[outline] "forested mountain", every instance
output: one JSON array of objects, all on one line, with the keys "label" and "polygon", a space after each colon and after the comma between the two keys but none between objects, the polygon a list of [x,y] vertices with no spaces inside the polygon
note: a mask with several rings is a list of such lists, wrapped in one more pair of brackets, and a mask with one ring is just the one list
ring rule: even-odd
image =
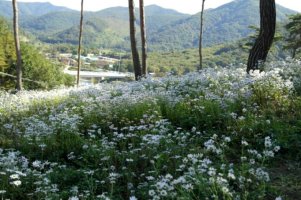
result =
[{"label": "forested mountain", "polygon": [[146,19],[146,24],[151,37],[153,35],[150,33],[154,33],[156,32],[165,26],[169,24],[175,23],[180,20],[185,19],[191,15],[189,15],[180,13],[176,11],[169,9],[164,9],[156,5],[151,5],[146,7],[146,11],[145,15]]},{"label": "forested mountain", "polygon": [[[205,11],[204,20],[204,33],[203,38],[205,46],[222,43],[230,41],[234,41],[248,36],[252,30],[248,28],[251,24],[259,27],[259,0],[236,0],[215,9],[210,9]],[[163,27],[149,38],[152,45],[156,46],[158,49],[163,47],[157,44],[164,44],[164,48],[169,49],[177,49],[198,47],[199,38],[199,34],[200,12],[194,15]],[[278,5],[277,6],[277,21],[282,22],[286,20],[288,15],[296,13],[296,12]]]},{"label": "forested mountain", "polygon": [[[25,3],[22,3],[20,8],[23,18],[21,16],[21,26],[25,31],[34,35],[40,40],[47,43],[64,43],[77,44],[78,40],[78,34],[79,12],[68,9],[60,12],[60,9],[53,11],[54,6],[47,7],[48,3],[26,3],[27,6],[21,6]],[[108,48],[121,48],[125,49],[128,48],[129,41],[128,8],[124,7],[114,7],[95,12],[85,12],[84,21],[84,29],[83,42],[85,46]],[[189,16],[170,9],[165,9],[155,5],[146,6],[146,16],[148,24],[148,32],[155,32],[160,28],[168,24],[176,22],[177,20],[185,18]],[[32,10],[36,9],[37,7],[42,5],[45,9],[43,11],[47,14],[32,16],[30,12],[26,12],[27,8],[32,6]],[[4,14],[5,17],[9,18],[10,16],[7,5],[8,2],[0,2],[0,12],[3,13],[2,10],[6,10],[8,14]],[[137,20],[137,24],[139,24],[139,20]]]},{"label": "forested mountain", "polygon": [[77,24],[78,24],[79,18],[79,13],[75,11],[68,11],[66,12],[51,12],[41,16],[33,18],[29,20],[21,20],[21,24],[22,28],[31,33],[38,36],[39,37],[46,35],[51,35],[64,30]]},{"label": "forested mountain", "polygon": [[[106,48],[114,47],[115,48],[121,48],[125,49],[129,48],[129,39],[128,8],[122,7],[113,7],[97,12],[86,12],[84,20],[84,31],[83,40],[84,44],[91,46],[97,45]],[[155,5],[146,6],[146,14],[147,30],[150,37],[163,27],[176,22],[181,19],[185,19],[190,16],[169,9],[165,9]],[[78,16],[73,16],[74,21],[69,20],[69,22],[64,26],[69,28],[52,35],[50,35],[46,38],[39,38],[46,42],[55,43],[59,42],[77,44],[78,24]],[[33,28],[40,24],[43,25],[51,22],[47,22],[43,23],[45,15],[39,18],[39,22],[31,22]],[[139,26],[139,19],[137,16],[137,26]],[[136,11],[137,15],[139,14],[137,9]],[[70,26],[70,22],[74,25]],[[68,17],[64,16],[65,20]],[[60,18],[58,14],[57,18]]]},{"label": "forested mountain", "polygon": [[[147,36],[150,50],[172,50],[198,47],[200,13],[193,15],[186,15],[173,10],[162,8],[156,5],[146,6],[146,16]],[[20,3],[21,17],[21,26],[25,31],[34,35],[40,40],[47,43],[66,43],[77,44],[79,17],[79,12],[71,10],[66,8],[54,6],[48,3]],[[258,0],[236,0],[215,9],[209,9],[205,11],[204,40],[204,45],[208,46],[236,40],[248,36],[252,30],[248,29],[248,25],[259,25],[259,15]],[[129,41],[128,8],[124,7],[114,7],[95,12],[86,12],[84,19],[84,29],[83,42],[85,46],[101,48],[108,48],[129,49]],[[277,6],[277,21],[281,22],[287,19],[287,15],[296,13],[292,11],[281,6]],[[11,12],[6,1],[0,1],[0,14],[9,17]],[[137,26],[139,26],[139,18],[137,17]]]}]

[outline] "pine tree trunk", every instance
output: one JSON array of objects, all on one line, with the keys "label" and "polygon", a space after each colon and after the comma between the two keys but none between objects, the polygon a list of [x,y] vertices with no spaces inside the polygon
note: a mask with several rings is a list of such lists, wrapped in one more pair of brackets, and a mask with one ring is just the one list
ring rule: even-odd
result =
[{"label": "pine tree trunk", "polygon": [[198,70],[201,70],[203,67],[203,59],[202,48],[203,32],[203,22],[204,10],[205,0],[203,0],[202,3],[202,8],[201,15],[200,24],[201,22],[200,27],[200,31],[199,46],[199,50],[200,64]]},{"label": "pine tree trunk", "polygon": [[144,0],[139,0],[140,10],[140,23],[141,33],[142,51],[142,74],[145,78],[147,74],[147,62],[146,64],[147,56],[147,50],[146,35],[145,18]]},{"label": "pine tree trunk", "polygon": [[78,61],[77,78],[77,87],[79,87],[80,81],[80,77],[81,61],[81,52],[82,40],[83,24],[83,10],[84,0],[81,0],[81,7],[80,24],[79,38],[78,53]]},{"label": "pine tree trunk", "polygon": [[250,70],[255,70],[259,69],[262,70],[260,65],[265,62],[269,51],[273,42],[276,26],[276,13],[275,0],[260,0],[260,32],[258,37],[255,42],[255,43],[250,52],[247,67],[247,71],[249,74]]},{"label": "pine tree trunk", "polygon": [[19,36],[18,17],[18,8],[16,0],[12,0],[13,12],[13,20],[14,34],[15,48],[17,57],[16,72],[17,76],[16,85],[16,89],[19,91],[23,89],[22,80],[22,57],[21,53]]},{"label": "pine tree trunk", "polygon": [[135,23],[135,11],[134,0],[129,0],[129,12],[130,30],[130,35],[131,45],[132,57],[134,66],[135,80],[140,80],[142,75],[142,72],[140,64],[139,54],[137,48],[136,35],[135,37],[136,32]]}]

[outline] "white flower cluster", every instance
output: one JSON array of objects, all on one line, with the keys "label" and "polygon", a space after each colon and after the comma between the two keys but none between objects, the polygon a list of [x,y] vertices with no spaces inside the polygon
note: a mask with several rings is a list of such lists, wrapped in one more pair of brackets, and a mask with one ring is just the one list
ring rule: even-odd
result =
[{"label": "white flower cluster", "polygon": [[[272,69],[265,73],[257,71],[247,74],[244,68],[224,68],[206,69],[199,73],[191,73],[181,77],[169,76],[162,78],[147,78],[139,82],[121,83],[106,83],[91,87],[62,89],[45,92],[32,91],[22,92],[16,94],[0,93],[0,134],[17,136],[40,151],[39,158],[26,158],[18,151],[0,149],[0,178],[6,178],[9,187],[24,187],[24,179],[34,179],[33,183],[34,191],[29,192],[33,197],[61,199],[57,194],[64,188],[51,177],[68,170],[87,178],[90,185],[83,187],[73,185],[66,189],[70,195],[70,199],[92,198],[109,199],[110,193],[118,184],[123,186],[132,200],[139,198],[142,193],[152,199],[174,198],[182,192],[189,195],[198,189],[213,195],[208,197],[217,199],[221,193],[229,199],[239,199],[240,192],[248,187],[269,181],[269,175],[262,163],[280,150],[271,137],[266,136],[257,147],[247,136],[243,138],[241,134],[246,128],[245,124],[248,120],[248,114],[259,110],[264,100],[279,103],[285,102],[292,93],[301,79],[290,70],[286,71],[274,64]],[[210,131],[199,130],[201,126],[206,127],[207,119],[213,120],[217,112],[234,124],[233,127],[218,127],[213,123]],[[51,142],[64,142],[60,150],[63,158],[57,158],[59,162],[48,162],[43,153],[51,154],[57,146],[51,146]],[[164,119],[178,106],[189,111],[185,119],[181,116],[172,117],[168,120]],[[189,116],[195,114],[204,120],[199,124],[194,124]],[[238,102],[243,106],[238,111],[226,110],[231,105]],[[186,127],[176,124],[185,120],[191,123]],[[78,148],[66,149],[72,142],[76,143]],[[283,64],[283,66],[294,66],[295,71],[299,63]],[[264,124],[270,126],[274,121],[263,119]],[[66,136],[77,136],[81,141],[74,141]],[[6,188],[0,188],[0,195],[8,193]],[[243,102],[253,102],[250,106]],[[242,148],[233,150],[231,146]],[[185,113],[175,113],[180,116]],[[97,192],[95,188],[102,188]],[[76,167],[83,167],[75,170]]]}]

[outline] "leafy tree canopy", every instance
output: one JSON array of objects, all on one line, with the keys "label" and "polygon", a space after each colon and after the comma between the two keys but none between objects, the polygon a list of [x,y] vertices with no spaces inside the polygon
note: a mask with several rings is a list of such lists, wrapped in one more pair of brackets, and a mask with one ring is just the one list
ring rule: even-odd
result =
[{"label": "leafy tree canopy", "polygon": [[288,31],[288,35],[286,39],[287,44],[285,45],[285,49],[291,50],[292,52],[292,57],[294,58],[296,54],[301,47],[301,14],[297,14],[289,17],[289,23],[285,25],[286,30]]}]

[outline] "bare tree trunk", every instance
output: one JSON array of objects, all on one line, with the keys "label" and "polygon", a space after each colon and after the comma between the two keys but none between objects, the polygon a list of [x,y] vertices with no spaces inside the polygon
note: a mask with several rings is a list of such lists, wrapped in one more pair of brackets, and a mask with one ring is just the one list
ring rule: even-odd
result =
[{"label": "bare tree trunk", "polygon": [[20,46],[19,33],[18,20],[19,22],[18,15],[18,9],[17,2],[16,0],[12,0],[13,12],[13,20],[14,34],[15,46],[17,58],[16,71],[17,76],[16,85],[16,89],[19,91],[23,89],[22,80],[22,58]]},{"label": "bare tree trunk", "polygon": [[130,30],[131,47],[132,53],[132,57],[134,66],[135,80],[140,80],[142,73],[140,62],[139,55],[137,48],[137,44],[135,34],[136,34],[135,21],[135,11],[134,0],[129,0],[129,12]]},{"label": "bare tree trunk", "polygon": [[142,51],[142,74],[145,78],[147,74],[147,62],[146,64],[147,56],[147,51],[146,34],[145,17],[144,0],[139,0],[140,10],[140,23],[141,33]]},{"label": "bare tree trunk", "polygon": [[201,70],[203,67],[203,60],[202,47],[203,31],[203,22],[204,10],[205,0],[202,0],[202,8],[201,15],[200,24],[201,22],[200,27],[200,33],[199,46],[199,50],[200,64],[198,70]]},{"label": "bare tree trunk", "polygon": [[77,77],[77,87],[79,87],[80,80],[80,76],[81,62],[81,51],[82,39],[83,23],[83,10],[84,0],[81,0],[81,8],[80,23],[79,41],[78,50],[78,62]]},{"label": "bare tree trunk", "polygon": [[255,42],[255,43],[250,52],[247,67],[247,71],[249,74],[250,70],[254,70],[259,69],[261,64],[265,62],[269,51],[273,42],[276,26],[276,13],[275,0],[260,0],[260,32],[258,37]]}]

